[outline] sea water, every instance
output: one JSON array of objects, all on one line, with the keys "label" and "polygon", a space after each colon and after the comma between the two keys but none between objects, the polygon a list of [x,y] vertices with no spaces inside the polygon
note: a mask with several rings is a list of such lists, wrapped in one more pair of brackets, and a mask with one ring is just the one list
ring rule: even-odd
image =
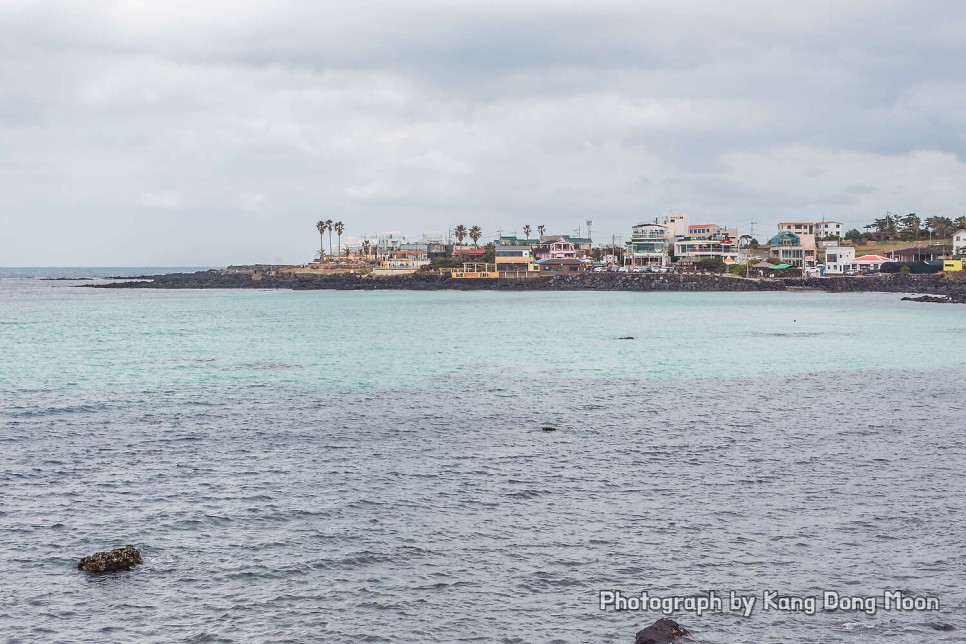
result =
[{"label": "sea water", "polygon": [[[665,600],[711,594],[723,598],[723,610],[669,614],[704,641],[958,642],[966,631],[966,478],[965,402],[966,306],[902,302],[895,294],[745,293],[140,291],[82,288],[93,281],[43,281],[37,277],[98,277],[158,270],[1,271],[0,285],[0,640],[16,641],[632,642],[635,631],[662,616],[659,604],[635,610],[601,610],[601,592]],[[146,564],[128,573],[93,578],[75,569],[79,557],[129,543],[139,546]],[[887,592],[938,600],[939,610],[863,610]],[[794,610],[828,594],[860,600],[846,610]],[[729,610],[729,594],[758,599],[751,611]]]}]

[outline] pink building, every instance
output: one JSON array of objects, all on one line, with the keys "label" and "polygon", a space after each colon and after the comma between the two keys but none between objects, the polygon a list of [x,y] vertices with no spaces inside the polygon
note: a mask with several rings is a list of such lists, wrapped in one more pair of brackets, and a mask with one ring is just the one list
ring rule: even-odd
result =
[{"label": "pink building", "polygon": [[543,238],[535,250],[535,256],[539,259],[564,259],[577,258],[578,254],[575,244],[567,240],[561,236]]}]

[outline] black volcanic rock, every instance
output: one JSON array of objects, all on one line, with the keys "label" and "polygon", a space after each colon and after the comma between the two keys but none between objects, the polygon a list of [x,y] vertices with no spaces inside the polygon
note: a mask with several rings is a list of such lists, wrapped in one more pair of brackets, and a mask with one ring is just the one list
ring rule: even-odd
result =
[{"label": "black volcanic rock", "polygon": [[949,302],[966,303],[966,280],[945,279],[942,274],[916,275],[898,273],[873,277],[855,277],[747,279],[727,275],[705,274],[601,273],[560,274],[527,279],[455,279],[446,274],[419,272],[412,275],[376,277],[354,274],[329,275],[311,274],[297,274],[283,271],[247,272],[240,270],[209,270],[200,272],[142,276],[133,280],[78,285],[83,288],[189,289],[247,289],[336,290],[398,290],[421,291],[449,290],[470,291],[619,291],[642,292],[739,292],[784,291],[791,289],[809,289],[834,293],[883,292],[907,295],[911,293],[947,297]]},{"label": "black volcanic rock", "polygon": [[107,573],[130,570],[143,562],[141,554],[133,545],[126,545],[125,547],[103,552],[99,552],[83,558],[78,562],[77,569],[91,573]]},{"label": "black volcanic rock", "polygon": [[674,644],[684,641],[680,638],[687,637],[690,633],[686,629],[673,620],[666,618],[661,618],[636,634],[635,644]]}]

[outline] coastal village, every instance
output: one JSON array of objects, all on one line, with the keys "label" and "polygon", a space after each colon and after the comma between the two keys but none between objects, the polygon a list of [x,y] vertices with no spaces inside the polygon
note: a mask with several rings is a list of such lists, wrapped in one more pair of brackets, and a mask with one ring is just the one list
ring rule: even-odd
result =
[{"label": "coastal village", "polygon": [[936,216],[923,221],[913,213],[902,218],[890,213],[865,227],[868,231],[844,230],[843,223],[826,219],[782,222],[760,243],[751,225],[748,233],[714,223],[692,223],[689,213],[674,212],[631,226],[628,241],[615,237],[604,243],[594,243],[591,220],[584,221],[586,233],[579,227],[573,234],[558,234],[542,226],[522,225],[522,236],[500,232],[490,241],[481,243],[485,236],[481,227],[458,225],[449,231],[424,233],[418,241],[410,241],[400,231],[386,232],[373,236],[343,238],[346,229],[342,222],[319,221],[315,227],[321,238],[316,259],[297,268],[300,272],[373,276],[395,276],[430,271],[461,279],[526,279],[587,272],[680,273],[716,273],[748,278],[795,277],[872,276],[883,273],[916,273],[961,272],[966,254],[966,216],[955,220]]}]

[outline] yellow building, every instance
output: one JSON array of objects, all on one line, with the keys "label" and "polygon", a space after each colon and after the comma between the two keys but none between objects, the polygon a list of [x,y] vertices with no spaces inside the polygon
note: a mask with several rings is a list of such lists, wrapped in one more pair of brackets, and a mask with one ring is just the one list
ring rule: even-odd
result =
[{"label": "yellow building", "polygon": [[943,268],[944,272],[954,272],[963,270],[963,260],[952,260],[948,259],[944,260],[944,264]]},{"label": "yellow building", "polygon": [[460,279],[494,279],[498,277],[496,271],[491,269],[490,265],[486,263],[464,263],[462,269],[453,269],[450,277]]},{"label": "yellow building", "polygon": [[496,246],[495,251],[495,270],[499,277],[512,278],[523,278],[539,276],[539,267],[536,262],[531,246],[507,246]]}]

